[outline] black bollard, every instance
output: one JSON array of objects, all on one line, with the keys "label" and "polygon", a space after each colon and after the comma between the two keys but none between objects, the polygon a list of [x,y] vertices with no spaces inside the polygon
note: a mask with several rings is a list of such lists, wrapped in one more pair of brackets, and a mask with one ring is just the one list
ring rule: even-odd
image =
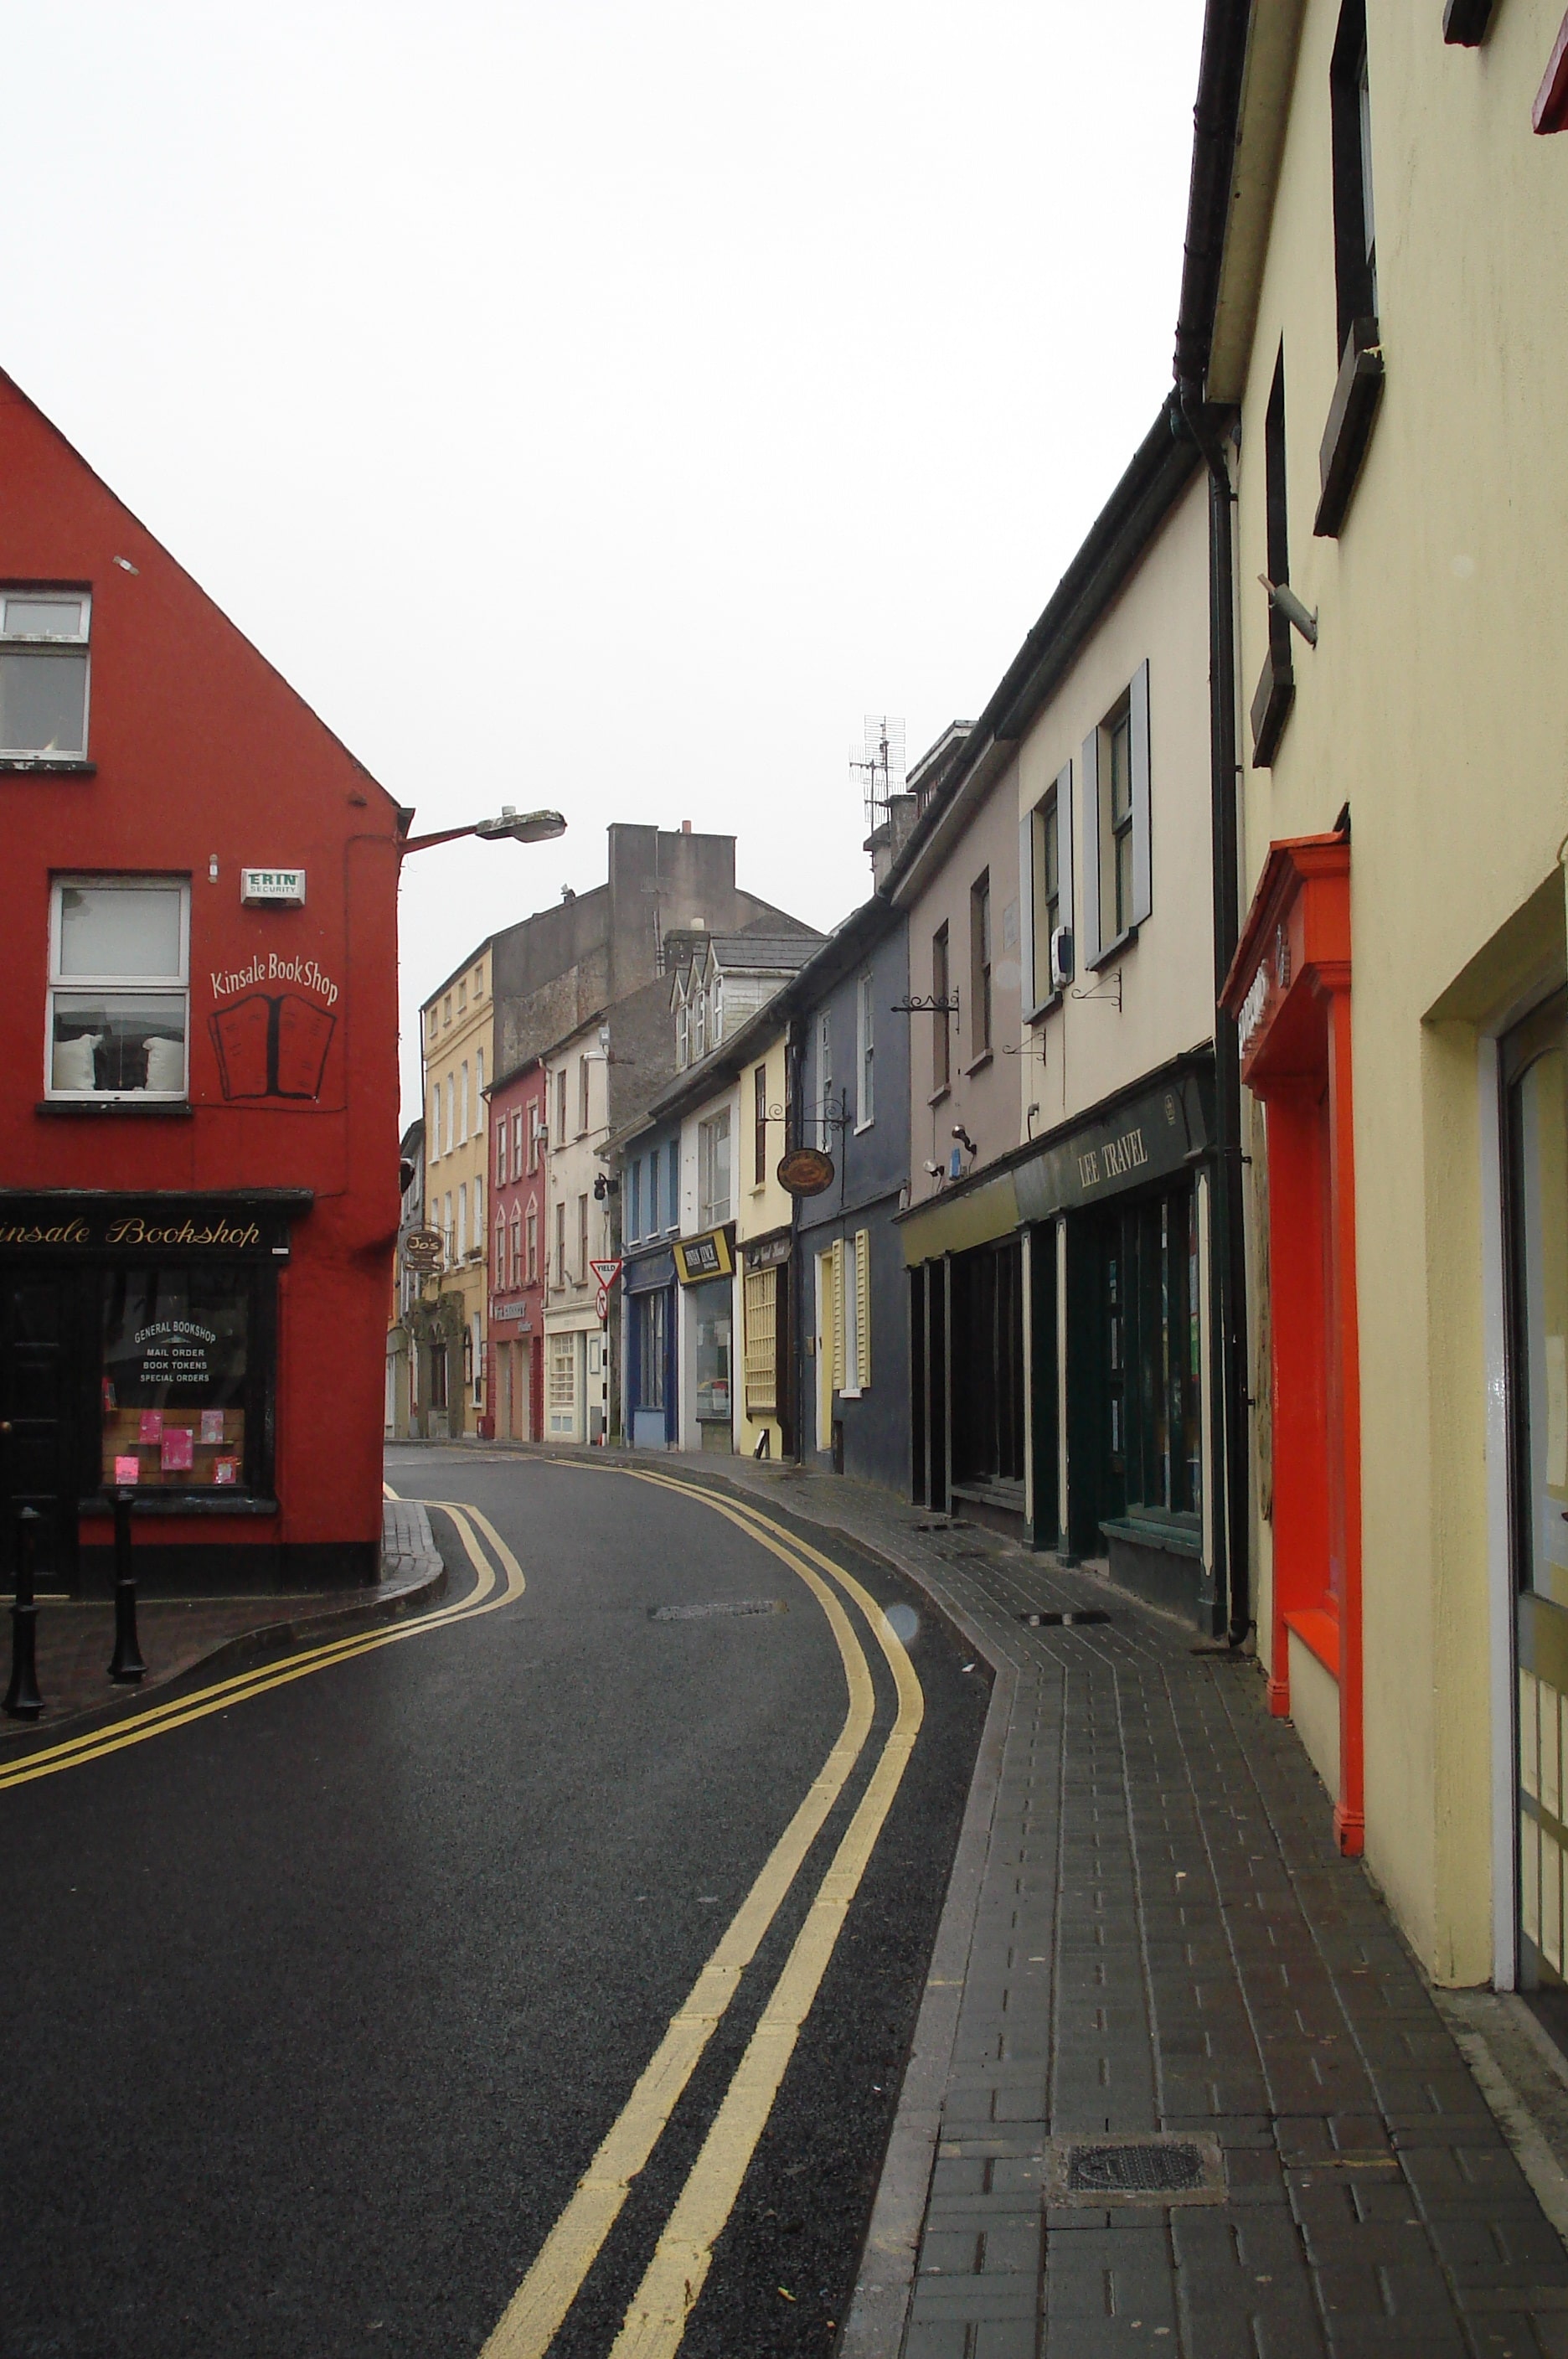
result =
[{"label": "black bollard", "polygon": [[134,1683],[142,1680],[147,1668],[138,1648],[136,1612],[136,1585],[133,1569],[131,1520],[133,1494],[125,1487],[116,1490],[114,1500],[114,1650],[108,1676],[114,1682]]},{"label": "black bollard", "polygon": [[12,1608],[12,1666],[9,1684],[1,1707],[10,1717],[32,1722],[39,1717],[44,1706],[36,1678],[36,1640],[37,1607],[34,1593],[34,1553],[37,1527],[43,1519],[37,1509],[25,1505],[17,1512],[14,1598]]}]

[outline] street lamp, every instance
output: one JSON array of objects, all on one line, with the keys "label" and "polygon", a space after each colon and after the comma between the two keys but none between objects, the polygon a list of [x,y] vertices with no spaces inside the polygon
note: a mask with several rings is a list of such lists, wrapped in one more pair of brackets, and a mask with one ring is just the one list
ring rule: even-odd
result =
[{"label": "street lamp", "polygon": [[469,835],[487,841],[512,840],[525,844],[557,840],[566,832],[567,821],[560,812],[549,809],[519,813],[512,806],[503,806],[499,817],[404,840],[398,850],[402,855]]}]

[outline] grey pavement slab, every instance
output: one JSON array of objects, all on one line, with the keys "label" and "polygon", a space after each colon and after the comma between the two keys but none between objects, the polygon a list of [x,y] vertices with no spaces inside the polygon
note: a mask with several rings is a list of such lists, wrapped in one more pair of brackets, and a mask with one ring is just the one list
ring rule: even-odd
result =
[{"label": "grey pavement slab", "polygon": [[[857,2300],[839,2346],[848,2359],[1111,2359],[1134,2352],[1200,2359],[1524,2359],[1568,2353],[1568,2253],[1512,2153],[1460,2046],[1361,1867],[1334,1853],[1328,1800],[1290,1725],[1269,1718],[1257,1666],[1217,1659],[1171,1620],[1145,1611],[1089,1568],[1068,1571],[983,1532],[945,1527],[849,1482],[736,1466],[728,1478],[881,1551],[924,1587],[997,1671],[990,1723],[927,2004],[941,2038],[918,2041],[920,2109],[899,2116],[874,2234],[876,2298]],[[1118,2130],[1214,2133],[1225,2158],[1220,2203],[1093,2210],[1049,2202],[1046,2161],[1053,2136]],[[1027,1626],[1024,1611],[1091,1605],[1110,1612],[1102,1625]]]}]

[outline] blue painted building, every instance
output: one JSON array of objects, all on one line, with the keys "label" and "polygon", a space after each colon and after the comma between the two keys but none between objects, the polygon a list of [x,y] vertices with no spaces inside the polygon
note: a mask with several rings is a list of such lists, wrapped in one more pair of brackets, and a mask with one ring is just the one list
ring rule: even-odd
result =
[{"label": "blue painted building", "polygon": [[798,1452],[806,1465],[837,1471],[908,1494],[909,1479],[909,1299],[904,1252],[893,1219],[908,1201],[910,1153],[909,961],[906,920],[878,893],[844,921],[789,988],[794,1026],[800,1141],[828,1152],[835,1169],[831,1188],[799,1202],[794,1271],[799,1393]]},{"label": "blue painted building", "polygon": [[623,1418],[626,1438],[639,1448],[675,1448],[678,1431],[678,1293],[673,1242],[681,1228],[681,1127],[677,1120],[642,1128],[627,1142],[620,1165],[622,1252]]}]

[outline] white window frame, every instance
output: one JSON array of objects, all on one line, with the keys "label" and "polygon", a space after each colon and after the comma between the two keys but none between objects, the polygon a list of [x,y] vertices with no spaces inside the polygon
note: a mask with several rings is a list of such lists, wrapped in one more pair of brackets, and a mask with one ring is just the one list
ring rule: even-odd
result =
[{"label": "white window frame", "polygon": [[[51,879],[49,914],[49,988],[46,994],[44,1059],[45,1099],[65,1103],[180,1103],[189,1100],[191,1006],[190,975],[190,878],[150,873],[137,874],[72,874]],[[98,992],[179,999],[181,1009],[185,1055],[182,1082],[176,1090],[57,1090],[53,1083],[56,995],[71,996]],[[180,897],[180,973],[171,975],[63,975],[60,965],[63,891],[68,889],[142,890],[178,888]]]},{"label": "white window frame", "polygon": [[[12,583],[0,590],[0,654],[11,651],[64,655],[81,650],[84,659],[82,743],[81,751],[52,751],[41,747],[0,746],[0,760],[68,764],[87,762],[91,739],[91,632],[93,594],[63,584],[25,585]],[[75,634],[7,632],[4,627],[5,603],[11,599],[44,602],[53,600],[76,602],[82,609],[82,627]]]},{"label": "white window frame", "polygon": [[504,1114],[498,1119],[495,1125],[495,1179],[497,1186],[506,1184],[508,1177],[507,1158],[507,1122]]},{"label": "white window frame", "polygon": [[430,1130],[430,1147],[429,1160],[432,1162],[441,1158],[441,1117],[442,1086],[437,1079],[431,1082],[432,1103]]},{"label": "white window frame", "polygon": [[833,1144],[831,1102],[833,1084],[832,1028],[830,1010],[824,1008],[819,1016],[818,1044],[819,1148],[825,1153],[831,1153]]},{"label": "white window frame", "polygon": [[698,1124],[699,1230],[723,1227],[729,1220],[734,1179],[733,1152],[726,1155],[725,1190],[722,1200],[716,1193],[716,1148],[722,1137],[726,1149],[733,1149],[733,1127],[730,1110],[726,1105]]},{"label": "white window frame", "polygon": [[874,977],[869,971],[859,978],[856,987],[856,1133],[868,1128],[875,1121],[874,1061],[875,1049]]}]

